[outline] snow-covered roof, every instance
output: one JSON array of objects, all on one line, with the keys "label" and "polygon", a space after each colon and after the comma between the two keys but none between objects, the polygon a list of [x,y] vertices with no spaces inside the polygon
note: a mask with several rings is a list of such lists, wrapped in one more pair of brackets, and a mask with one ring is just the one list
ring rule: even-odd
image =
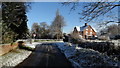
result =
[{"label": "snow-covered roof", "polygon": [[[75,26],[78,32],[79,31],[83,31],[87,28],[88,28],[89,25],[85,26],[81,26],[83,27],[77,26]],[[92,28],[96,33],[96,31],[92,26]]]},{"label": "snow-covered roof", "polygon": [[89,25],[80,27],[80,31],[84,31],[88,26]]},{"label": "snow-covered roof", "polygon": [[80,31],[80,26],[75,26],[75,28],[78,30],[76,31]]},{"label": "snow-covered roof", "polygon": [[92,27],[95,32],[97,32],[97,30],[93,27]]}]

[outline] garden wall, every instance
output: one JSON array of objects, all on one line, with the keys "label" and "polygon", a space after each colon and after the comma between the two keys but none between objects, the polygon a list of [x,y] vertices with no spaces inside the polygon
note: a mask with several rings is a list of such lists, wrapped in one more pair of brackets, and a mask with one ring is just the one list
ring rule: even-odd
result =
[{"label": "garden wall", "polygon": [[0,56],[5,54],[18,47],[18,44],[16,43],[12,44],[13,45],[9,44],[1,44],[0,47]]}]

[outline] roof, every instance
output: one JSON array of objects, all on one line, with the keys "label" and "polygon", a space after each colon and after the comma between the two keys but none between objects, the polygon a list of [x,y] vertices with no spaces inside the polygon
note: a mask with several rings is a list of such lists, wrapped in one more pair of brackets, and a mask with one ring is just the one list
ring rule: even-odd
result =
[{"label": "roof", "polygon": [[80,31],[84,31],[88,26],[89,25],[80,27]]},{"label": "roof", "polygon": [[93,26],[92,28],[96,33],[97,31]]},{"label": "roof", "polygon": [[[87,27],[91,25],[86,25],[88,26],[81,26],[83,27],[77,26],[75,26],[78,32],[79,31],[83,31],[87,28],[89,28]],[[96,30],[92,28],[95,32],[96,32]]]},{"label": "roof", "polygon": [[76,31],[80,31],[80,26],[75,26],[75,28],[78,30]]}]

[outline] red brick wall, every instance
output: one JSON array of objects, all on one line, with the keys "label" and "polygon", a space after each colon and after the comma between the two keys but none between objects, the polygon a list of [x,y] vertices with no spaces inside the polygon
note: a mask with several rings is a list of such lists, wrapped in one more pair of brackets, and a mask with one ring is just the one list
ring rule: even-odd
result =
[{"label": "red brick wall", "polygon": [[[84,39],[87,31],[88,33],[89,34],[86,35],[91,36],[89,35],[94,36],[96,35],[96,31],[95,33],[94,29],[92,29],[92,28],[89,24],[87,30],[85,29],[84,31],[80,31],[79,34],[83,36]],[[78,33],[77,29],[75,27],[73,33]],[[91,35],[90,33],[91,31],[92,33]]]},{"label": "red brick wall", "polygon": [[[84,39],[87,32],[87,36],[95,36],[96,34],[96,33],[92,28],[91,26],[88,26],[87,31],[86,28],[83,32],[83,37]],[[92,32],[92,33],[91,34],[91,32]]]},{"label": "red brick wall", "polygon": [[16,48],[17,48],[18,44],[17,43],[13,45],[9,44],[4,45],[0,45],[0,56],[7,53]]}]

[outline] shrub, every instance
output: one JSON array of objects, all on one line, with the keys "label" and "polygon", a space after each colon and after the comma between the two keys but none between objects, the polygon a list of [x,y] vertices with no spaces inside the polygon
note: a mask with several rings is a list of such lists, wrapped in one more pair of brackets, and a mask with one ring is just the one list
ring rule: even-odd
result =
[{"label": "shrub", "polygon": [[100,40],[110,40],[109,36],[101,36],[97,38]]},{"label": "shrub", "polygon": [[39,40],[34,40],[34,42],[39,42]]},{"label": "shrub", "polygon": [[28,47],[29,46],[19,45],[19,48],[22,49],[29,50],[30,51],[34,51],[34,48]]},{"label": "shrub", "polygon": [[114,39],[120,39],[120,35],[116,35]]},{"label": "shrub", "polygon": [[107,53],[107,55],[119,55],[120,53],[120,46],[116,47],[115,47],[114,43],[110,42],[85,42],[78,45],[84,48],[88,48],[93,49],[102,53]]},{"label": "shrub", "polygon": [[30,51],[34,51],[34,48],[33,48],[26,46],[24,46],[26,45],[22,43],[25,43],[23,41],[19,41],[18,43],[18,47],[21,49],[30,50]]},{"label": "shrub", "polygon": [[85,42],[87,41],[81,37],[83,36],[79,35],[79,33],[71,33],[70,38],[70,42],[75,44],[79,44]]}]

